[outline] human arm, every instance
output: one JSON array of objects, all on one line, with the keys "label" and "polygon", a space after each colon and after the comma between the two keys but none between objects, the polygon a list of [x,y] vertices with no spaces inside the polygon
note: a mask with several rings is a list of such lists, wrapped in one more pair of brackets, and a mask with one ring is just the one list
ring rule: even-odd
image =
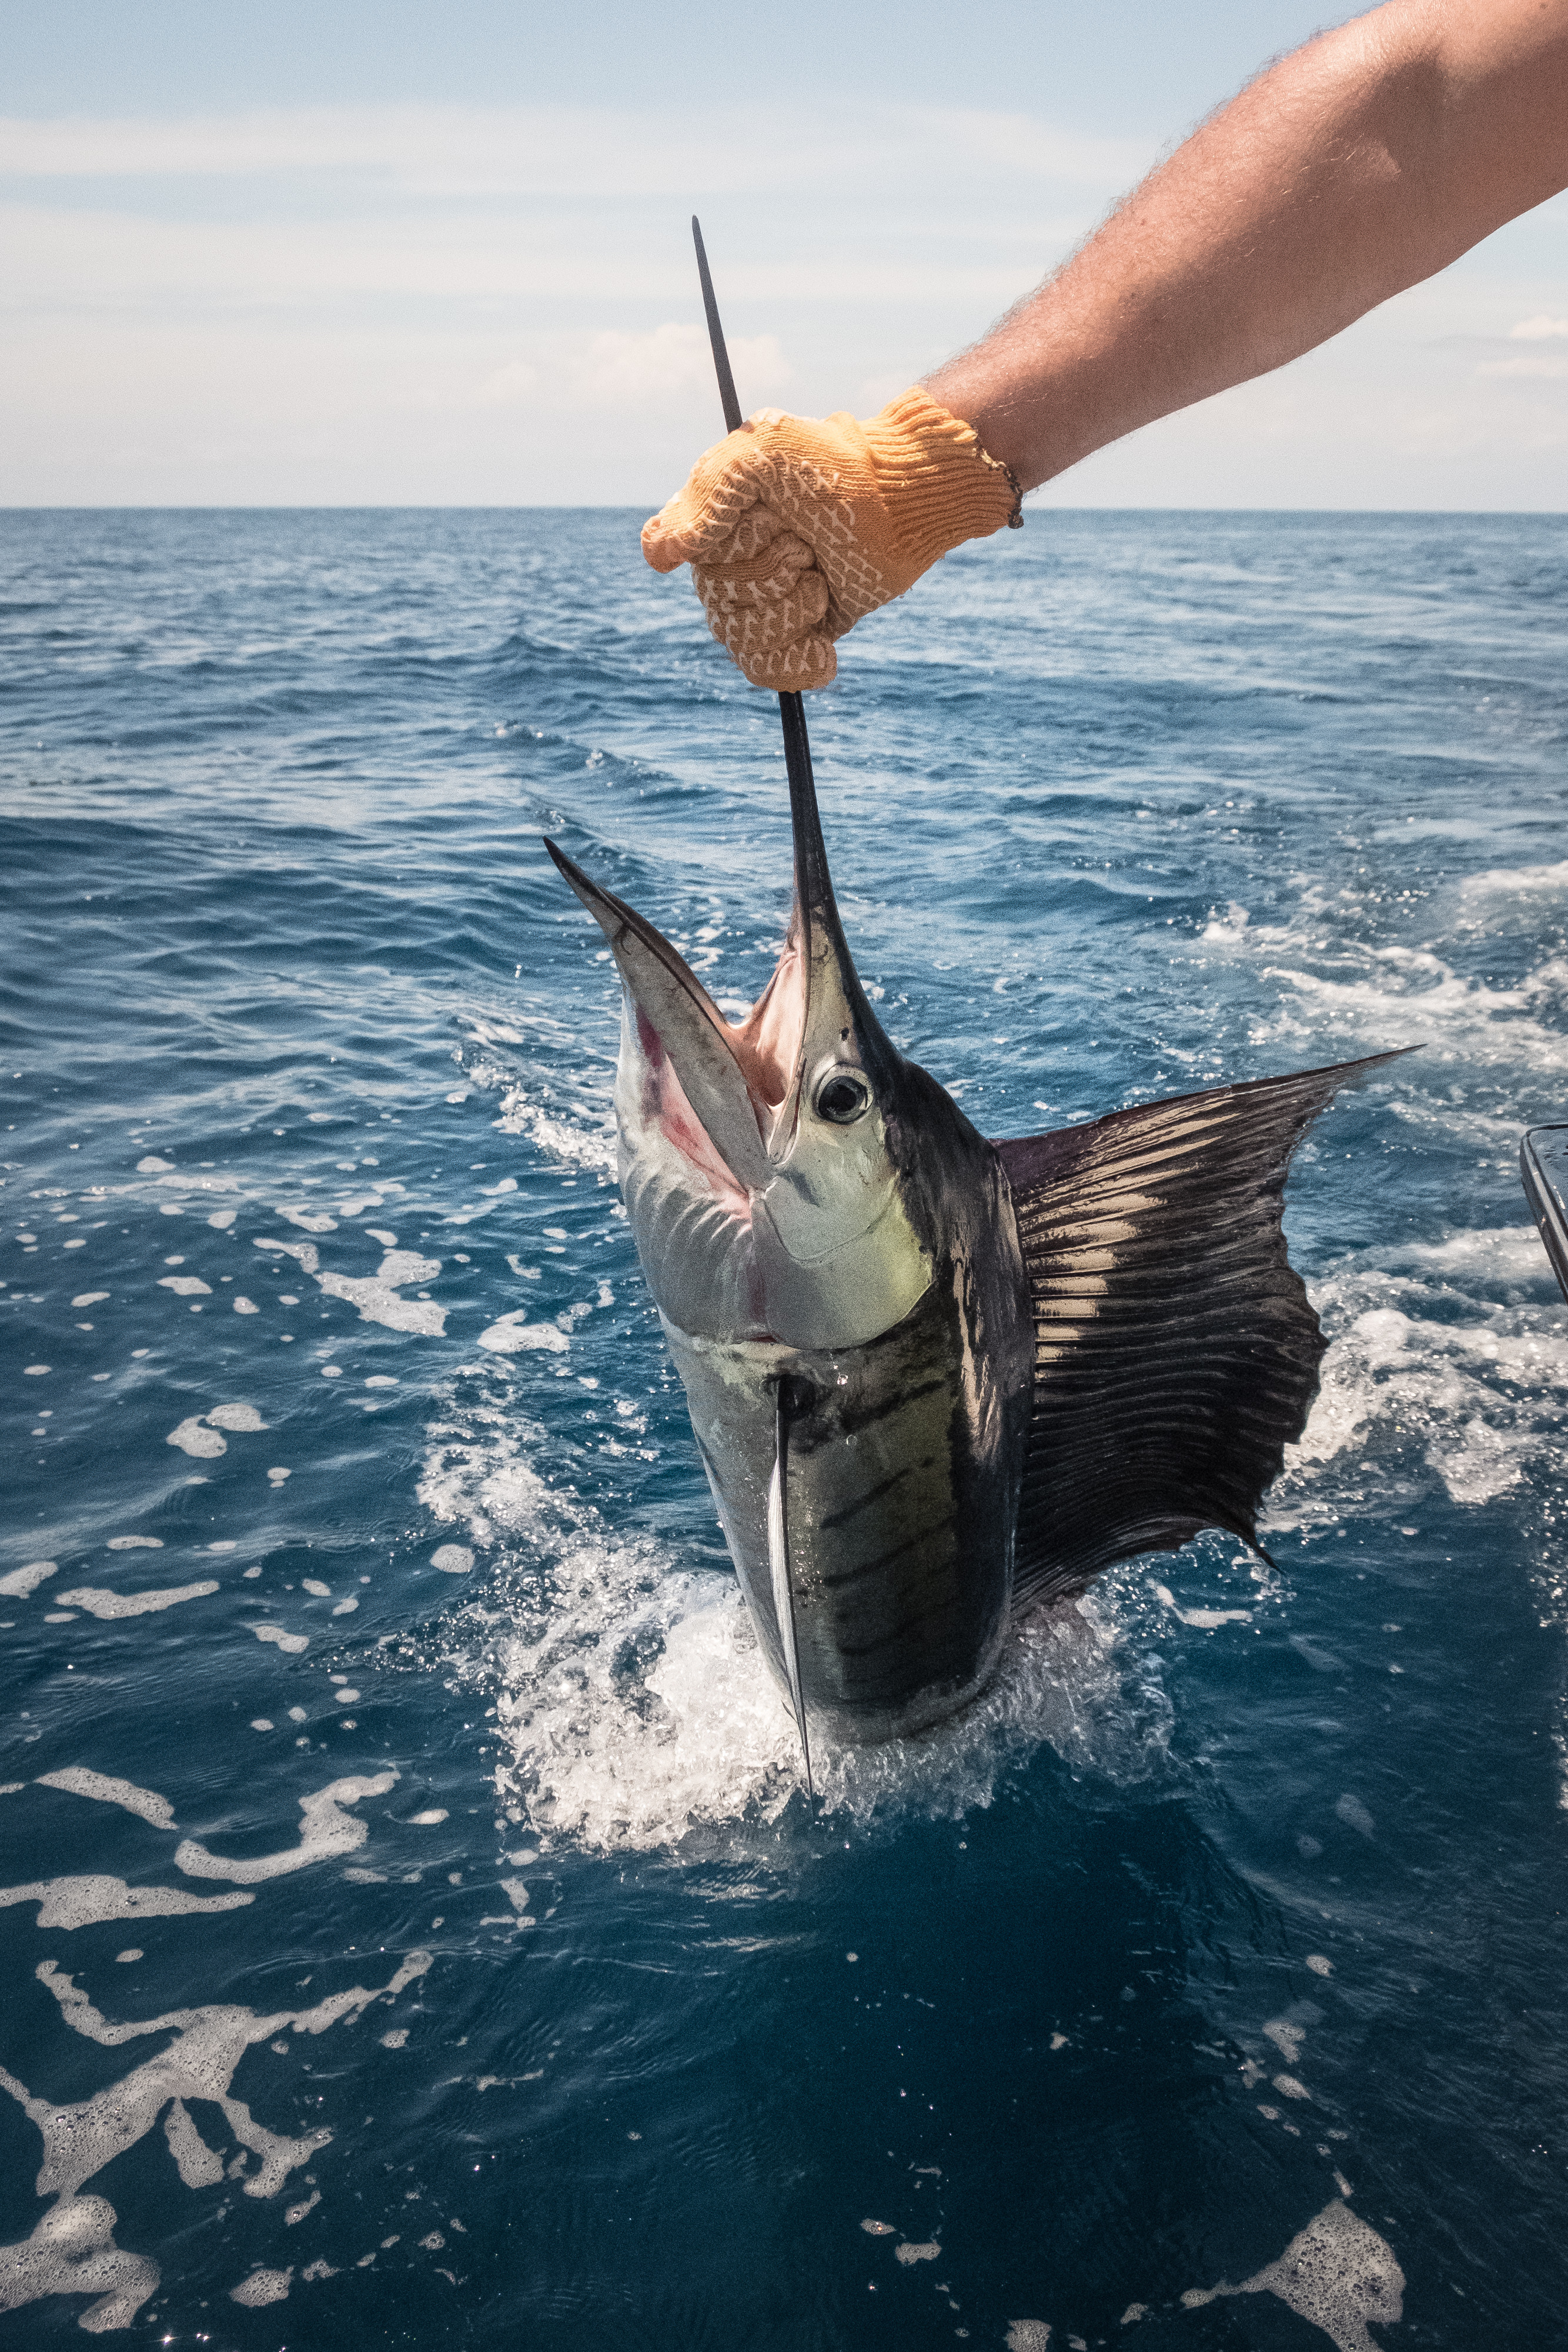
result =
[{"label": "human arm", "polygon": [[1265,71],[1152,173],[1071,259],[980,342],[925,380],[931,397],[974,425],[983,445],[1032,488],[1138,426],[1286,363],[1397,293],[1434,274],[1503,224],[1568,186],[1568,0],[1388,0],[1388,5],[1313,41]]}]

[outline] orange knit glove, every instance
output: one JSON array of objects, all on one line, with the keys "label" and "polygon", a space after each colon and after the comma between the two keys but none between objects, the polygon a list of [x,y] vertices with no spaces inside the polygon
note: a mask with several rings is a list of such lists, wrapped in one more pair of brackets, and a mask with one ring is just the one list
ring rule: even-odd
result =
[{"label": "orange knit glove", "polygon": [[967,539],[989,535],[1014,518],[1019,500],[1009,474],[983,453],[974,430],[915,386],[864,423],[842,412],[821,420],[799,418],[773,409],[761,411],[701,457],[682,491],[643,527],[641,543],[649,564],[664,572],[688,562],[711,628],[754,685],[781,691],[824,686],[836,675],[833,643],[866,614],[906,591],[938,558]]}]

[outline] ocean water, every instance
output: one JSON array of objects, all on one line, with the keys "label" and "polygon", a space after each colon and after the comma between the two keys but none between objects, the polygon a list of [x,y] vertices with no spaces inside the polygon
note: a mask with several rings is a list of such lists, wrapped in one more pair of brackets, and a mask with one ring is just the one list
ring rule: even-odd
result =
[{"label": "ocean water", "polygon": [[725,1003],[745,1003],[772,964],[788,904],[789,822],[775,709],[728,670],[684,586],[644,571],[630,512],[13,513],[0,536],[5,868],[4,1734],[0,1910],[0,2343],[75,2342],[78,2326],[171,2345],[717,2347],[1134,2347],[1134,2352],[1564,2345],[1567,1322],[1517,1183],[1520,1131],[1568,1114],[1568,521],[1553,519],[1053,514],[964,553],[857,635],[810,720],[845,927],[890,1030],[996,1135],[1027,1132],[1203,1084],[1418,1045],[1323,1120],[1298,1159],[1287,1228],[1332,1341],[1318,1405],[1266,1508],[1272,1571],[1219,1536],[1126,1568],[1019,1635],[989,1696],[911,1746],[824,1757],[815,1814],[747,1625],[614,1189],[609,1119],[617,995],[602,941],[546,861],[544,831],[675,938]]}]

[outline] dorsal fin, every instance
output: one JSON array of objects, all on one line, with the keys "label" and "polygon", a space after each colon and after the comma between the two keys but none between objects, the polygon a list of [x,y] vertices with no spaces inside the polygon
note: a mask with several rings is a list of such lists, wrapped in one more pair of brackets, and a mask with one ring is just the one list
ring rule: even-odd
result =
[{"label": "dorsal fin", "polygon": [[1118,1111],[1083,1127],[997,1144],[1012,1192],[1036,1333],[1034,1404],[1019,1520],[1014,1607],[1072,1595],[1103,1570],[1141,1551],[1175,1549],[1206,1526],[1222,1528],[1256,1549],[1256,1508],[1308,1417],[1326,1343],[1282,1239],[1283,1183],[1291,1153],[1308,1125],[1339,1089],[1397,1056],[1388,1055],[1225,1087]]}]

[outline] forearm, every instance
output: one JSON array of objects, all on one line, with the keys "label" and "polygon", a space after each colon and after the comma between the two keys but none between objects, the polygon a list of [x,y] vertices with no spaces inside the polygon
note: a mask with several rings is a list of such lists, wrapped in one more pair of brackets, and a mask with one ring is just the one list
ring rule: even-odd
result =
[{"label": "forearm", "polygon": [[1138,426],[1281,364],[1322,341],[1389,297],[1433,274],[1494,229],[1568,184],[1568,0],[1396,0],[1275,65],[1205,125],[1135,191],[1066,267],[979,344],[927,380],[932,396],[975,427],[985,446],[1031,488]]}]

